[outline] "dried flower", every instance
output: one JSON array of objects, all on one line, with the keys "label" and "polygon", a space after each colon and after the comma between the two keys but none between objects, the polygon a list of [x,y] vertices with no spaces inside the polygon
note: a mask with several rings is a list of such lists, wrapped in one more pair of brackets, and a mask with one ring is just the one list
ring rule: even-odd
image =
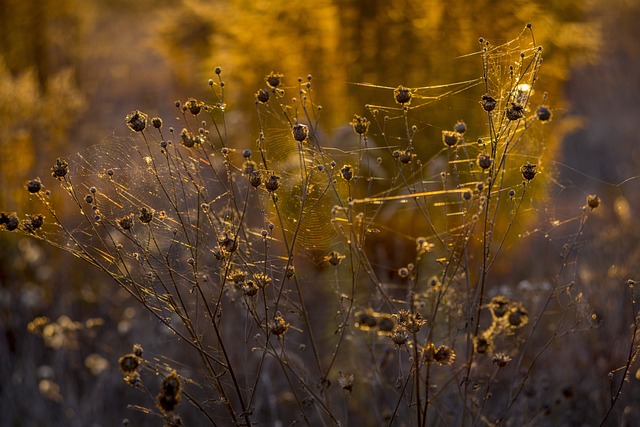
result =
[{"label": "dried flower", "polygon": [[325,260],[329,262],[330,264],[334,266],[338,266],[346,256],[336,251],[331,251],[330,254],[325,257]]},{"label": "dried flower", "polygon": [[370,123],[366,117],[363,117],[356,114],[351,122],[351,126],[352,126],[355,133],[361,135],[363,135],[367,133],[370,125]]},{"label": "dried flower", "polygon": [[494,363],[500,368],[505,367],[512,359],[511,357],[504,353],[496,353],[493,357],[493,363]]},{"label": "dried flower", "polygon": [[435,362],[443,366],[448,365],[452,365],[455,359],[455,353],[453,349],[447,346],[442,345],[435,351],[434,358]]},{"label": "dried flower", "polygon": [[138,218],[142,223],[146,224],[150,223],[153,219],[155,211],[151,208],[144,206],[140,209]]},{"label": "dried flower", "polygon": [[506,116],[509,120],[513,121],[521,119],[524,115],[524,107],[518,104],[512,102],[511,107],[507,108],[506,113],[505,111]]},{"label": "dried flower", "polygon": [[408,338],[408,334],[407,331],[402,328],[397,328],[399,329],[394,330],[389,336],[396,345],[399,346],[403,345],[407,342]]},{"label": "dried flower", "polygon": [[43,187],[40,178],[35,178],[37,179],[30,180],[27,184],[26,188],[27,188],[28,192],[34,194],[39,192],[42,188]]},{"label": "dried flower", "polygon": [[52,177],[57,179],[60,180],[67,175],[68,171],[69,170],[67,161],[62,159],[58,158],[51,169],[52,173]]},{"label": "dried flower", "polygon": [[269,101],[270,97],[270,93],[268,89],[260,89],[256,92],[255,96],[257,100],[261,103],[266,103]]},{"label": "dried flower", "polygon": [[292,127],[292,131],[294,139],[299,142],[303,142],[304,141],[308,138],[309,130],[308,126],[307,126],[303,124],[296,124]]},{"label": "dried flower", "polygon": [[494,110],[497,105],[497,103],[496,99],[492,97],[487,95],[483,95],[481,99],[481,104],[484,110],[488,112],[490,112]]},{"label": "dried flower", "polygon": [[279,175],[271,174],[268,181],[265,184],[265,188],[270,192],[275,192],[280,186],[280,179]]},{"label": "dried flower", "polygon": [[134,225],[134,215],[132,214],[128,214],[116,220],[117,224],[124,230],[130,230]]},{"label": "dried flower", "polygon": [[274,319],[269,325],[271,333],[277,336],[283,335],[287,330],[289,326],[289,325],[280,314],[277,314]]},{"label": "dried flower", "polygon": [[445,145],[449,147],[452,147],[456,145],[462,138],[461,134],[455,131],[449,131],[445,130],[443,131],[442,132],[442,140]]},{"label": "dried flower", "polygon": [[353,388],[354,378],[354,374],[346,374],[346,375],[341,372],[339,374],[338,382],[342,389],[348,392],[351,392]]},{"label": "dried flower", "polygon": [[543,122],[547,122],[551,120],[552,113],[551,112],[549,108],[545,106],[540,106],[536,111],[536,115],[539,120]]},{"label": "dried flower", "polygon": [[522,175],[525,180],[530,181],[534,178],[537,173],[536,168],[537,170],[537,165],[535,164],[531,164],[527,162],[527,163],[522,166],[520,170],[521,170]]},{"label": "dried flower", "polygon": [[158,117],[155,117],[151,119],[152,126],[157,129],[159,129],[162,127],[163,123],[162,119]]},{"label": "dried flower", "polygon": [[281,79],[285,76],[283,74],[274,72],[272,72],[266,76],[265,79],[266,82],[270,87],[275,88],[279,87],[281,83]]},{"label": "dried flower", "polygon": [[40,214],[34,216],[28,215],[26,219],[22,221],[21,226],[24,231],[29,233],[33,233],[37,230],[41,228],[44,222],[44,216]]},{"label": "dried flower", "polygon": [[145,113],[136,110],[126,116],[126,121],[125,119],[127,125],[132,131],[137,132],[142,132],[146,128],[148,117]]},{"label": "dried flower", "polygon": [[497,318],[502,318],[506,314],[508,309],[508,305],[510,302],[504,295],[499,295],[492,298],[489,306],[491,311],[492,317]]},{"label": "dried flower", "polygon": [[483,334],[480,336],[476,336],[474,339],[474,347],[475,351],[479,354],[485,354],[491,352],[493,346],[493,342],[488,334]]},{"label": "dried flower", "polygon": [[523,326],[528,323],[528,314],[526,310],[520,303],[513,303],[510,307],[508,321],[512,328],[518,328]]},{"label": "dried flower", "polygon": [[599,196],[595,195],[588,195],[587,198],[587,203],[588,207],[592,209],[592,210],[596,208],[600,205],[601,200],[600,200]]},{"label": "dried flower", "polygon": [[249,179],[250,185],[256,188],[259,187],[262,183],[260,172],[256,170],[253,170],[251,174]]},{"label": "dried flower", "polygon": [[493,163],[493,159],[488,155],[483,153],[480,153],[477,159],[477,163],[479,167],[483,169],[487,169],[490,168]]},{"label": "dried flower", "polygon": [[160,393],[156,397],[157,405],[162,412],[172,412],[181,400],[181,382],[175,370],[163,379]]},{"label": "dried flower", "polygon": [[272,278],[268,275],[267,274],[262,272],[258,272],[253,275],[254,281],[255,279],[256,285],[260,288],[264,288],[271,284],[272,282]]},{"label": "dried flower", "polygon": [[461,120],[460,120],[455,124],[454,129],[454,131],[460,134],[464,134],[466,132],[467,128],[467,126],[465,122]]},{"label": "dried flower", "polygon": [[412,94],[411,90],[401,85],[394,90],[394,97],[397,103],[401,105],[409,105],[411,100]]},{"label": "dried flower", "polygon": [[412,148],[408,148],[408,149],[404,151],[400,151],[397,157],[400,162],[404,164],[406,164],[410,163],[415,156],[415,154],[413,154],[413,152]]},{"label": "dried flower", "polygon": [[341,169],[341,175],[346,181],[350,181],[353,177],[353,169],[351,165],[344,165]]},{"label": "dried flower", "polygon": [[204,105],[204,103],[197,100],[193,98],[189,98],[185,103],[185,107],[195,116],[196,116],[201,112],[202,108]]},{"label": "dried flower", "polygon": [[123,356],[118,359],[118,364],[123,373],[127,376],[129,376],[137,370],[141,363],[141,358],[137,355],[133,353],[130,353]]}]

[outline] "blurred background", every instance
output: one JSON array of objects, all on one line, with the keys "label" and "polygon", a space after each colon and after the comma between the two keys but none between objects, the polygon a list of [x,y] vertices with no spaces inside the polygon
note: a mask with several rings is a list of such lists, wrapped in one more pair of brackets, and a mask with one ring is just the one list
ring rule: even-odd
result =
[{"label": "blurred background", "polygon": [[[640,131],[640,43],[640,2],[633,0],[549,2],[545,1],[381,0],[256,1],[234,0],[95,0],[0,0],[0,211],[9,212],[36,209],[23,186],[36,175],[46,179],[53,161],[104,141],[128,135],[123,119],[134,108],[169,121],[175,114],[174,100],[192,97],[209,101],[212,97],[207,82],[218,65],[223,69],[232,135],[245,139],[248,148],[256,137],[254,118],[254,94],[270,71],[282,72],[288,85],[312,73],[317,102],[323,106],[322,125],[328,135],[337,135],[355,114],[365,114],[364,104],[386,103],[391,92],[355,85],[364,82],[385,86],[422,87],[470,80],[482,74],[480,57],[467,55],[479,51],[478,36],[500,45],[519,36],[528,21],[533,24],[537,44],[544,46],[544,62],[537,84],[555,113],[546,135],[545,173],[552,178],[549,204],[562,212],[544,212],[548,219],[578,215],[587,194],[598,193],[604,202],[586,232],[592,241],[580,248],[582,263],[575,273],[600,320],[600,328],[574,339],[560,360],[577,368],[563,374],[585,397],[585,402],[606,401],[606,396],[589,396],[589,389],[608,389],[607,373],[624,363],[631,318],[626,279],[640,279],[640,230],[637,213],[640,203]],[[109,280],[68,255],[14,233],[0,233],[0,410],[3,425],[30,426],[59,425],[119,425],[125,417],[144,424],[144,417],[126,407],[140,397],[122,381],[116,359],[139,341],[152,358],[155,350],[167,356],[158,327]],[[472,117],[446,100],[430,111],[432,123],[453,124],[459,119],[481,121],[480,110]],[[549,273],[515,261],[500,280],[511,284]],[[640,395],[637,378],[630,376],[628,403]],[[477,104],[476,93],[464,101],[462,105]],[[59,200],[60,215],[73,213]]]}]

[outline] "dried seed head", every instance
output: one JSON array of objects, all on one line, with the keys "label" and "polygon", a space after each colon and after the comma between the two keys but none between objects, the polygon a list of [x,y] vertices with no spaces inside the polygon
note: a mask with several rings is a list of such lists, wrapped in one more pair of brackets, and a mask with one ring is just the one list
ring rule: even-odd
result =
[{"label": "dried seed head", "polygon": [[259,288],[253,280],[248,280],[241,285],[242,292],[247,296],[255,296],[258,292],[260,288]]},{"label": "dried seed head", "polygon": [[528,314],[526,310],[520,303],[513,303],[509,309],[509,315],[508,319],[509,325],[513,328],[518,328],[523,326],[528,323]]},{"label": "dried seed head", "polygon": [[394,97],[396,102],[401,105],[409,105],[412,97],[412,93],[410,89],[403,87],[405,86],[399,85],[394,91]]},{"label": "dried seed head", "polygon": [[511,357],[504,353],[496,353],[493,357],[493,363],[494,363],[500,368],[505,367],[512,359]]},{"label": "dried seed head", "polygon": [[435,362],[435,352],[436,352],[434,344],[431,342],[429,342],[423,346],[421,350],[421,355],[423,363],[430,364],[434,362]]},{"label": "dried seed head", "polygon": [[40,214],[32,216],[33,215],[27,215],[26,219],[22,221],[22,228],[25,232],[32,233],[41,228],[44,223],[44,216]]},{"label": "dried seed head", "polygon": [[285,76],[283,74],[274,72],[272,72],[266,76],[265,79],[266,82],[270,87],[275,88],[279,87],[281,83],[281,79]]},{"label": "dried seed head", "polygon": [[270,97],[270,90],[261,88],[256,92],[255,96],[257,101],[261,103],[266,103],[269,101]]},{"label": "dried seed head", "polygon": [[435,362],[442,366],[448,365],[452,365],[455,359],[455,353],[453,349],[447,346],[439,346],[434,355]]},{"label": "dried seed head", "polygon": [[277,314],[274,319],[269,325],[270,331],[273,335],[279,336],[284,334],[288,330],[289,325],[280,314]]},{"label": "dried seed head", "polygon": [[180,134],[182,142],[183,145],[188,148],[192,148],[193,147],[197,144],[201,144],[202,140],[201,137],[197,137],[190,132],[185,128],[183,128]]},{"label": "dried seed head", "polygon": [[7,214],[3,212],[0,215],[0,225],[8,231],[15,231],[18,227],[20,222],[18,217],[16,213]]},{"label": "dried seed head", "polygon": [[85,202],[89,204],[93,203],[94,199],[93,195],[90,194],[85,196]]},{"label": "dried seed head", "polygon": [[479,154],[479,155],[477,159],[477,163],[479,167],[486,170],[486,169],[490,168],[493,163],[493,159],[488,155],[483,153]]},{"label": "dried seed head", "polygon": [[262,272],[258,272],[253,275],[256,285],[260,288],[264,288],[268,286],[272,283],[272,278],[268,275]]},{"label": "dried seed head", "polygon": [[68,171],[69,170],[67,161],[62,159],[58,158],[51,169],[52,174],[51,174],[53,178],[60,180],[67,175]]},{"label": "dried seed head", "polygon": [[353,177],[353,170],[352,166],[348,165],[344,165],[341,169],[341,175],[346,181],[350,181]]},{"label": "dried seed head", "polygon": [[279,175],[271,174],[268,181],[265,184],[265,188],[270,192],[275,192],[280,186],[280,179]]},{"label": "dried seed head", "polygon": [[547,122],[551,120],[552,114],[549,108],[545,106],[540,106],[536,111],[536,115],[539,120],[543,122]]},{"label": "dried seed head", "polygon": [[394,330],[389,336],[396,345],[399,346],[404,345],[407,341],[409,336],[407,332],[407,331],[402,328],[397,328],[399,329]]},{"label": "dried seed head", "polygon": [[193,98],[189,98],[185,103],[185,107],[195,116],[196,116],[201,112],[202,108],[204,105],[204,103],[197,100]]},{"label": "dried seed head", "polygon": [[496,108],[497,104],[497,103],[496,99],[492,97],[487,95],[483,95],[481,99],[481,104],[484,110],[488,112],[492,111]]},{"label": "dried seed head", "polygon": [[355,133],[361,135],[363,135],[367,133],[370,125],[370,123],[366,117],[363,117],[356,114],[351,122],[351,126],[352,126]]},{"label": "dried seed head", "polygon": [[462,138],[461,134],[455,131],[450,131],[444,130],[446,131],[442,131],[442,140],[445,145],[449,147],[452,147],[456,145]]},{"label": "dried seed head", "polygon": [[176,372],[177,371],[173,371],[163,380],[160,393],[156,397],[156,401],[159,409],[163,412],[172,412],[181,400],[181,381]]},{"label": "dried seed head", "polygon": [[255,170],[251,173],[249,180],[251,185],[256,188],[260,186],[262,182],[261,176],[259,171]]},{"label": "dried seed head", "polygon": [[135,110],[126,116],[126,123],[129,128],[133,131],[138,133],[144,131],[147,125],[148,117],[145,113]]},{"label": "dried seed head", "polygon": [[154,213],[155,213],[154,209],[144,206],[139,210],[139,215],[138,217],[141,222],[145,224],[146,224],[150,223],[153,219]]},{"label": "dried seed head", "polygon": [[157,129],[159,129],[162,127],[163,123],[162,119],[158,117],[154,117],[151,121],[153,127]]},{"label": "dried seed head", "polygon": [[460,120],[455,124],[454,129],[454,131],[460,134],[464,134],[466,132],[467,128],[467,126],[465,122],[461,120]]},{"label": "dried seed head", "polygon": [[117,224],[124,230],[130,230],[134,225],[134,215],[132,214],[128,214],[116,220]]},{"label": "dried seed head", "polygon": [[346,375],[341,372],[340,372],[338,380],[338,382],[342,389],[348,392],[352,392],[354,380],[354,376],[355,375],[351,374]]},{"label": "dried seed head", "polygon": [[406,150],[399,152],[398,157],[398,159],[401,163],[406,164],[410,163],[415,155],[414,153],[413,155],[413,150],[410,148]]},{"label": "dried seed head", "polygon": [[520,170],[521,170],[522,175],[525,180],[530,181],[536,176],[537,172],[537,165],[535,164],[531,164],[527,162],[527,163],[522,166]]},{"label": "dried seed head", "polygon": [[505,111],[506,116],[509,120],[514,121],[521,119],[524,115],[524,107],[515,103],[511,103],[511,107],[507,108],[506,113]]},{"label": "dried seed head", "polygon": [[135,356],[140,357],[142,357],[143,353],[143,349],[141,345],[139,344],[135,344],[134,343],[132,352]]},{"label": "dried seed head", "polygon": [[309,130],[308,126],[307,126],[303,124],[296,124],[292,127],[292,131],[294,139],[299,142],[303,142],[304,141],[308,138]]},{"label": "dried seed head", "polygon": [[132,374],[137,370],[141,363],[141,358],[134,353],[130,353],[123,356],[118,359],[118,364],[123,373],[128,376]]},{"label": "dried seed head", "polygon": [[484,354],[492,352],[493,343],[489,335],[485,334],[480,335],[474,338],[474,348],[477,354]]},{"label": "dried seed head", "polygon": [[489,305],[491,312],[492,316],[496,318],[502,318],[507,312],[510,301],[503,295],[499,295],[492,298]]},{"label": "dried seed head", "polygon": [[346,256],[336,251],[332,251],[329,255],[325,257],[325,260],[329,262],[330,264],[334,266],[338,266]]},{"label": "dried seed head", "polygon": [[26,186],[28,192],[34,194],[40,192],[43,186],[41,181],[39,177],[28,182]]},{"label": "dried seed head", "polygon": [[600,205],[601,200],[600,200],[599,196],[595,195],[588,195],[587,198],[587,203],[588,207],[592,210],[596,208]]}]

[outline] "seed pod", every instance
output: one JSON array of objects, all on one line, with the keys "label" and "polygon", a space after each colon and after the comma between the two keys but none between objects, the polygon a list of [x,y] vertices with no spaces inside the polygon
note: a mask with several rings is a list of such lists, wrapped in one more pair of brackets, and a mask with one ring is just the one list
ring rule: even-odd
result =
[{"label": "seed pod", "polygon": [[449,147],[453,147],[454,146],[462,139],[461,134],[455,131],[448,131],[444,130],[446,131],[442,131],[442,140],[445,145]]},{"label": "seed pod", "polygon": [[55,163],[53,167],[51,169],[52,174],[51,174],[53,178],[60,180],[67,175],[68,171],[68,164],[66,160],[61,160],[63,159],[57,158]]},{"label": "seed pod", "polygon": [[126,121],[125,119],[127,125],[132,131],[137,132],[142,132],[146,128],[148,117],[145,113],[136,110],[126,116]]},{"label": "seed pod", "polygon": [[550,121],[552,114],[548,107],[544,106],[540,106],[536,111],[536,115],[539,120],[543,122],[547,122]]},{"label": "seed pod", "polygon": [[40,178],[35,179],[28,182],[26,187],[29,193],[30,193],[34,194],[39,192],[42,188],[42,184]]},{"label": "seed pod", "polygon": [[512,103],[511,107],[507,108],[506,113],[505,111],[506,116],[509,120],[514,121],[521,119],[524,115],[524,108],[520,105],[513,103]]},{"label": "seed pod", "polygon": [[284,77],[284,75],[280,73],[272,72],[266,76],[265,79],[266,83],[272,88],[276,88],[280,86],[282,77]]},{"label": "seed pod", "polygon": [[484,110],[488,112],[490,112],[494,110],[497,105],[497,103],[496,99],[492,97],[487,95],[483,95],[481,99],[481,104]]},{"label": "seed pod", "polygon": [[477,159],[477,163],[479,167],[483,169],[487,169],[490,168],[493,163],[493,160],[489,155],[485,154],[480,154]]},{"label": "seed pod", "polygon": [[522,175],[525,180],[530,181],[534,178],[537,173],[536,169],[538,165],[534,164],[527,163],[525,164],[521,167],[521,171]]},{"label": "seed pod", "polygon": [[308,137],[309,131],[308,126],[307,126],[303,124],[297,124],[292,127],[292,131],[294,139],[299,142],[301,142],[305,141]]},{"label": "seed pod", "polygon": [[255,96],[257,101],[261,103],[266,103],[269,101],[270,97],[270,93],[268,89],[264,89],[260,88],[256,93]]},{"label": "seed pod", "polygon": [[353,170],[352,166],[348,165],[344,165],[341,170],[341,175],[346,181],[350,181],[353,177]]},{"label": "seed pod", "polygon": [[367,133],[370,125],[370,123],[366,117],[358,116],[360,115],[355,115],[354,119],[351,121],[351,125],[353,129],[356,134],[363,135]]},{"label": "seed pod", "polygon": [[394,97],[397,103],[401,105],[409,105],[412,97],[412,93],[410,89],[403,87],[405,86],[399,85],[394,91]]},{"label": "seed pod", "polygon": [[280,178],[278,175],[272,174],[269,178],[269,179],[265,184],[265,188],[270,192],[275,192],[280,186]]}]

